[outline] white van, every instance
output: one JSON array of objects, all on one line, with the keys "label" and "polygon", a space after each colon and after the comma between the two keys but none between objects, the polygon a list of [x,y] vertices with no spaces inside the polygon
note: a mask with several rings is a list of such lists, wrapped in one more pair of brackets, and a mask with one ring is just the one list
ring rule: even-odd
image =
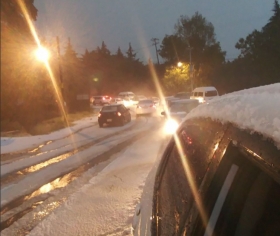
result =
[{"label": "white van", "polygon": [[201,103],[203,103],[208,101],[215,97],[219,96],[217,89],[214,87],[198,87],[194,89],[190,98],[191,99],[196,99]]}]

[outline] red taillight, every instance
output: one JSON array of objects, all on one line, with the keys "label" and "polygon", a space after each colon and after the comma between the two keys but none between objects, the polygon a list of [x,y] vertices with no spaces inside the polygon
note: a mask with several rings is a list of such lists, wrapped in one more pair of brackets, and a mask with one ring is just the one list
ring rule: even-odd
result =
[{"label": "red taillight", "polygon": [[117,112],[117,115],[119,116],[123,115],[119,112]]},{"label": "red taillight", "polygon": [[98,117],[101,117],[101,113],[100,114],[99,112]]}]

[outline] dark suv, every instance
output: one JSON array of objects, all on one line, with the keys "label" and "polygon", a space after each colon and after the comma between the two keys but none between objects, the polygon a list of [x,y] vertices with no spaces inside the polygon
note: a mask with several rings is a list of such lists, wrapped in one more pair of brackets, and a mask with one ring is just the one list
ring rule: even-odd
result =
[{"label": "dark suv", "polygon": [[[224,235],[240,236],[245,235],[280,235],[280,114],[280,110],[273,109],[280,100],[280,83],[269,86],[264,86],[257,89],[225,96],[207,104],[199,106],[190,112],[168,144],[159,163],[154,181],[153,193],[150,201],[143,201],[134,216],[134,235],[142,235],[141,230],[147,228],[150,235],[193,235],[197,236]],[[147,189],[144,189],[142,200],[146,198]]]}]

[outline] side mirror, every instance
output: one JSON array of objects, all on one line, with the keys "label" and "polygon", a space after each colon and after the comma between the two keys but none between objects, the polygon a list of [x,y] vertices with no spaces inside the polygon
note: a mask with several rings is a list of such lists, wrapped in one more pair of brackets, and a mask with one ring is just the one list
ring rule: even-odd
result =
[{"label": "side mirror", "polygon": [[166,114],[166,112],[164,111],[160,113],[162,114],[161,115],[165,116]]}]

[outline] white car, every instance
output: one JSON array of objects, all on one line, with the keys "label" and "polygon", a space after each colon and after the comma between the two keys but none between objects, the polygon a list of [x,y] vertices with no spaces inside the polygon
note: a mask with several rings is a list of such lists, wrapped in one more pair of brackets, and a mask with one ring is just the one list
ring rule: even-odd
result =
[{"label": "white car", "polygon": [[155,166],[149,174],[144,188],[140,203],[136,207],[132,223],[134,235],[236,235],[280,235],[280,121],[280,111],[279,107],[280,95],[280,83],[244,90],[222,96],[205,104],[200,105],[188,113],[174,135],[165,143]]},{"label": "white car", "polygon": [[147,99],[145,100],[140,100],[137,105],[136,108],[135,113],[136,111],[136,117],[140,116],[141,115],[150,115],[154,114],[157,110],[156,111],[156,106],[154,104],[153,100]]}]

